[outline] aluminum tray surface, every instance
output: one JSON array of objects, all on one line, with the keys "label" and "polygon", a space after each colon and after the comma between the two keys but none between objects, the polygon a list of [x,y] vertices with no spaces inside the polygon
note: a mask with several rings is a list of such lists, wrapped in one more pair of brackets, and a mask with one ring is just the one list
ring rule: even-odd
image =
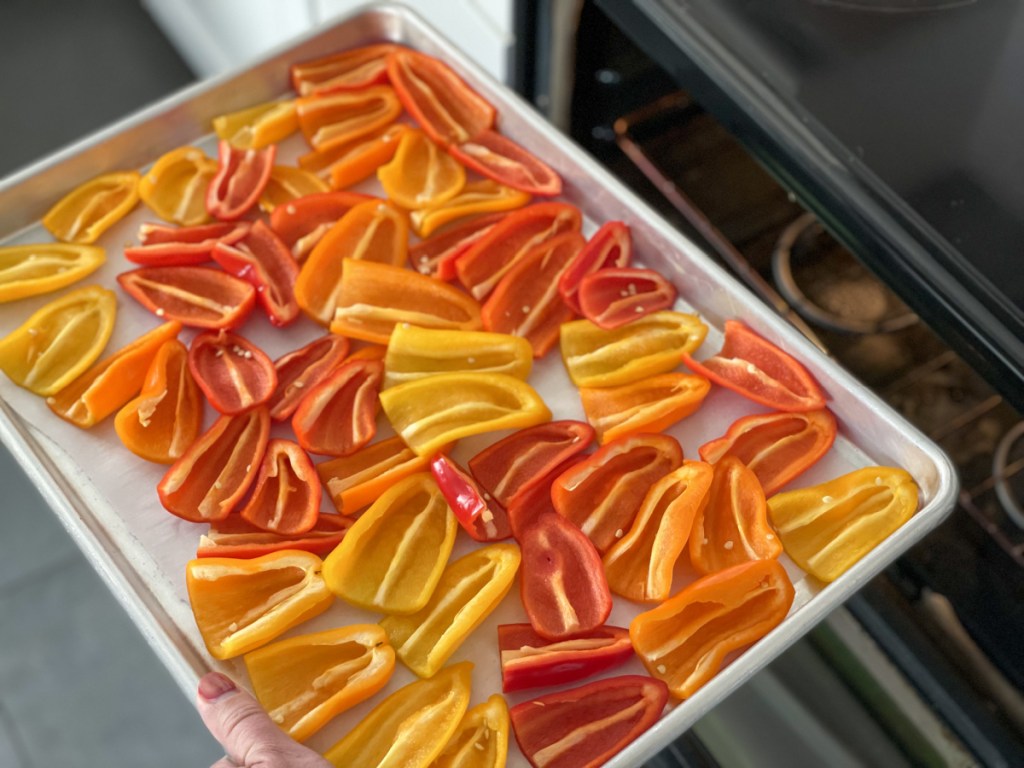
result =
[{"label": "aluminum tray surface", "polygon": [[[670,708],[657,724],[607,765],[637,766],[675,738],[934,527],[952,510],[958,484],[943,452],[794,331],[570,141],[549,126],[520,99],[477,68],[437,32],[403,7],[377,6],[278,51],[254,67],[193,86],[0,182],[0,245],[50,240],[37,220],[64,193],[97,174],[121,168],[144,168],[167,150],[192,142],[216,156],[209,121],[215,116],[286,94],[288,64],[375,41],[392,40],[445,59],[498,108],[500,130],[550,163],[564,177],[564,198],[584,211],[588,233],[605,220],[619,219],[630,224],[639,261],[669,277],[679,288],[678,310],[698,312],[712,328],[697,358],[708,356],[720,347],[723,320],[738,317],[803,361],[828,393],[841,430],[833,450],[794,485],[815,484],[862,465],[899,465],[912,473],[921,489],[921,508],[913,518],[835,582],[825,587],[782,558],[797,591],[790,615],[777,629],[740,655],[693,697]],[[245,683],[247,679],[241,659],[219,662],[208,656],[193,619],[185,589],[184,568],[205,528],[169,515],[161,508],[154,489],[165,468],[138,460],[120,445],[109,419],[86,433],[60,420],[39,399],[0,376],[0,436],[191,699],[199,675],[216,668]],[[501,688],[495,626],[525,619],[515,586],[501,605],[451,659],[475,661],[473,705]],[[760,409],[732,393],[716,388],[697,413],[672,429],[690,458],[703,441],[721,434],[735,418]],[[556,351],[536,365],[530,380],[558,418],[584,418],[576,391],[568,379]],[[305,320],[283,331],[273,327],[255,312],[242,331],[274,358],[323,332]],[[141,207],[103,236],[109,262],[86,282],[116,287],[115,275],[131,266],[119,254],[124,244],[134,241],[139,223],[156,217]],[[400,663],[386,691],[332,721],[308,743],[323,752],[340,738],[386,694],[415,679]],[[155,325],[157,319],[120,293],[119,314],[108,354]],[[330,611],[290,631],[287,636],[381,618],[337,601]],[[0,334],[7,334],[53,297],[41,296],[0,306]],[[625,626],[643,607],[618,599],[608,623]],[[500,434],[463,440],[454,455],[463,461]],[[295,136],[280,147],[282,162],[291,162],[305,148]],[[528,765],[513,743],[510,748],[509,766]],[[645,673],[636,660],[610,674]],[[452,558],[474,546],[461,534]],[[529,694],[508,695],[510,706],[533,697]]]}]

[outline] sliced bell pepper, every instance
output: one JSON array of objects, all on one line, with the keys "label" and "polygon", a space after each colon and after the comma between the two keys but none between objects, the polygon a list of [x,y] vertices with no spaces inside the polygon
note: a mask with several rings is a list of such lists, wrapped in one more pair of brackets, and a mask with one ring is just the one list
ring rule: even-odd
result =
[{"label": "sliced bell pepper", "polygon": [[390,204],[374,199],[355,205],[322,236],[302,266],[295,284],[295,296],[302,310],[312,319],[324,325],[331,324],[344,293],[345,264],[355,261],[366,261],[390,265],[398,269],[407,261],[408,227],[404,214]]},{"label": "sliced bell pepper", "polygon": [[113,354],[96,364],[57,393],[47,399],[47,405],[58,416],[81,428],[89,428],[116,411],[137,395],[142,387],[149,369],[158,351],[164,343],[175,338],[182,326],[175,322],[169,322],[147,332]]},{"label": "sliced bell pepper", "polygon": [[318,464],[317,470],[337,510],[346,514],[354,514],[371,504],[387,489],[409,475],[428,469],[429,457],[416,455],[405,443],[399,435],[367,446],[349,455]]},{"label": "sliced bell pepper", "polygon": [[53,300],[32,314],[25,323],[0,340],[0,369],[16,384],[41,396],[50,396],[62,390],[89,368],[102,352],[113,331],[117,306],[114,292],[94,285],[76,289]]},{"label": "sliced bell pepper", "polygon": [[307,195],[275,208],[270,217],[271,227],[288,248],[297,262],[304,260],[327,231],[346,213],[357,204],[372,199],[369,195],[345,191],[336,191]]},{"label": "sliced bell pepper", "polygon": [[268,102],[244,109],[215,117],[212,122],[214,130],[218,137],[238,149],[260,149],[270,145],[279,143],[297,131],[299,127],[294,99]]},{"label": "sliced bell pepper", "polygon": [[893,467],[872,466],[856,470],[819,485],[776,494],[768,500],[769,516],[788,555],[803,569],[822,581],[831,582],[841,575],[904,523],[912,517],[918,506],[918,487],[909,472]]},{"label": "sliced bell pepper", "polygon": [[508,271],[536,246],[560,234],[567,232],[579,232],[582,225],[582,214],[576,206],[560,202],[547,202],[534,204],[508,214],[485,235],[468,248],[454,265],[461,284],[477,299],[483,299],[491,292]]},{"label": "sliced bell pepper", "polygon": [[124,256],[130,261],[145,266],[173,266],[196,265],[212,260],[213,247],[221,243],[230,246],[243,238],[249,232],[249,224],[245,222],[218,222],[188,227],[177,227],[159,224],[145,223],[140,226],[139,233],[140,245],[124,248]]},{"label": "sliced bell pepper", "polygon": [[516,544],[491,544],[475,549],[446,567],[426,605],[415,613],[405,616],[387,616],[380,623],[400,660],[420,677],[432,677],[468,637],[498,605],[510,590],[520,563],[520,552]]},{"label": "sliced bell pepper", "polygon": [[262,149],[248,149],[244,150],[233,148],[228,142],[221,140],[218,145],[218,168],[206,191],[206,207],[210,215],[222,221],[233,221],[240,218],[256,205],[270,178],[276,156],[276,145],[272,144]]},{"label": "sliced bell pepper", "polygon": [[462,372],[440,374],[402,384],[380,392],[381,405],[391,424],[415,453],[428,456],[435,454],[442,446],[464,437],[498,430],[529,426],[548,421],[551,415],[547,407],[530,385],[517,378],[503,374]]},{"label": "sliced bell pepper", "polygon": [[422,274],[431,276],[449,282],[457,277],[456,263],[472,246],[483,238],[507,214],[493,213],[479,216],[443,229],[409,248],[409,257],[411,265]]},{"label": "sliced bell pepper", "polygon": [[285,550],[253,559],[207,558],[191,560],[186,567],[186,585],[193,613],[207,648],[213,657],[222,660],[232,658],[256,649],[293,627],[325,611],[335,599],[323,581],[321,558],[307,552]]},{"label": "sliced bell pepper", "polygon": [[334,333],[379,344],[387,344],[396,325],[406,323],[426,328],[457,330],[481,330],[480,308],[476,301],[453,286],[419,274],[411,270],[391,264],[346,258],[342,264],[342,273],[336,307],[330,329]]},{"label": "sliced bell pepper", "polygon": [[606,576],[613,592],[635,602],[662,602],[670,596],[676,563],[685,549],[695,519],[701,515],[708,501],[714,470],[710,465],[703,462],[686,461],[681,467],[667,474],[651,486],[629,531],[611,546],[603,558]]},{"label": "sliced bell pepper", "polygon": [[526,381],[532,368],[532,350],[525,339],[509,335],[485,332],[421,328],[399,323],[391,334],[385,358],[385,388],[441,373],[468,371],[507,374]]},{"label": "sliced bell pepper", "polygon": [[629,434],[662,431],[696,412],[702,404],[710,389],[710,381],[700,376],[672,372],[653,376],[628,384],[611,387],[579,387],[580,396],[587,419],[594,428],[599,440],[603,444]]},{"label": "sliced bell pepper", "polygon": [[193,522],[212,522],[226,518],[239,502],[254,481],[269,439],[270,420],[265,408],[256,408],[239,416],[220,416],[184,453],[168,470],[156,488],[163,507],[174,515]]},{"label": "sliced bell pepper", "polygon": [[436,206],[448,201],[461,191],[466,182],[466,171],[460,163],[420,131],[414,129],[405,132],[391,161],[377,170],[377,177],[388,197],[399,206],[408,209],[418,209]]},{"label": "sliced bell pepper", "polygon": [[496,109],[475,91],[453,70],[446,63],[427,55],[407,49],[391,51],[387,60],[387,70],[390,81],[407,112],[413,117],[430,138],[442,145],[461,144],[493,126],[496,116]]},{"label": "sliced bell pepper", "polygon": [[428,768],[442,751],[456,731],[468,707],[472,686],[471,675],[473,663],[463,662],[448,667],[430,679],[417,681],[403,687],[379,703],[355,728],[325,753],[325,758],[337,768],[369,767],[388,768]]},{"label": "sliced bell pepper", "polygon": [[443,751],[432,764],[430,768],[502,768],[506,765],[510,727],[509,708],[503,697],[493,693],[487,700],[468,710]]},{"label": "sliced bell pepper", "polygon": [[578,298],[579,289],[582,279],[600,270],[611,268],[622,268],[630,266],[633,254],[632,240],[629,228],[623,221],[608,221],[601,225],[559,279],[559,292],[566,304],[577,314],[584,314]]},{"label": "sliced bell pepper", "polygon": [[450,153],[457,161],[485,177],[532,195],[551,197],[559,194],[562,189],[562,179],[551,167],[504,135],[492,130],[486,130],[479,133],[470,140],[449,148]]},{"label": "sliced bell pepper", "polygon": [[659,719],[667,701],[668,692],[663,682],[639,675],[629,675],[602,679],[573,689],[553,693],[518,704],[509,711],[515,736],[524,755],[534,768],[598,768],[620,752]]},{"label": "sliced bell pepper", "polygon": [[797,360],[738,321],[730,320],[725,322],[725,336],[721,350],[715,355],[699,363],[691,357],[691,349],[683,353],[683,361],[690,369],[718,384],[762,405],[782,411],[801,411],[816,410],[825,407],[826,397],[816,380]]},{"label": "sliced bell pepper", "polygon": [[140,174],[135,171],[109,173],[95,178],[77,187],[65,196],[42,217],[42,224],[54,237],[63,242],[85,244],[94,243],[104,232],[130,212],[138,203]]},{"label": "sliced bell pepper", "polygon": [[11,301],[51,292],[72,284],[92,273],[106,262],[105,250],[101,247],[86,245],[50,243],[0,247],[0,303]]},{"label": "sliced bell pepper", "polygon": [[219,329],[238,327],[245,319],[255,304],[256,292],[252,285],[220,270],[201,266],[143,267],[119,274],[117,280],[121,287],[145,308],[164,320],[174,320],[191,327]]},{"label": "sliced bell pepper", "polygon": [[206,192],[218,169],[218,163],[196,147],[184,146],[162,155],[144,175],[139,183],[138,191],[142,201],[162,219],[185,226],[199,225],[209,221],[210,216],[206,208]]},{"label": "sliced bell pepper", "polygon": [[558,278],[585,242],[578,232],[565,232],[532,248],[506,273],[482,306],[481,315],[485,329],[524,337],[529,341],[537,358],[543,357],[558,341],[561,326],[573,318],[573,313],[560,298],[557,289]]},{"label": "sliced bell pepper", "polygon": [[555,480],[551,489],[552,502],[558,512],[580,528],[590,539],[602,554],[630,528],[651,485],[683,464],[683,453],[676,438],[662,434],[638,434],[623,437],[608,443]]},{"label": "sliced bell pepper", "polygon": [[252,284],[256,290],[257,299],[275,326],[282,327],[292,322],[298,317],[300,310],[294,294],[294,285],[299,272],[298,266],[285,245],[264,222],[257,220],[251,227],[246,235],[232,246],[220,242],[213,248],[212,257],[224,270]]},{"label": "sliced bell pepper", "polygon": [[500,504],[489,504],[485,498],[485,494],[469,474],[453,460],[440,453],[430,461],[430,468],[434,478],[462,528],[476,541],[487,542],[502,540],[511,536],[512,532],[507,514]]},{"label": "sliced bell pepper", "polygon": [[393,89],[385,84],[349,91],[342,91],[297,99],[297,114],[300,127],[310,146],[316,149],[323,149],[332,144],[350,141],[383,128],[396,120],[401,113],[402,106]]},{"label": "sliced bell pepper", "polygon": [[498,634],[503,692],[507,693],[541,687],[561,685],[581,680],[625,663],[634,655],[627,628],[606,625],[598,627],[589,633],[566,640],[550,641],[537,634],[529,623],[498,625]]},{"label": "sliced bell pepper", "polygon": [[729,455],[736,456],[758,477],[766,496],[772,496],[789,482],[816,463],[831,448],[837,433],[837,425],[834,416],[826,409],[807,412],[756,414],[740,418],[729,427],[725,435],[700,446],[699,453],[704,462],[714,463]]},{"label": "sliced bell pepper", "polygon": [[115,417],[115,430],[124,445],[131,451],[142,458],[155,463],[170,464],[179,459],[202,431],[203,406],[201,393],[188,368],[188,349],[175,338],[163,343],[157,351],[146,373],[139,395],[124,406]]},{"label": "sliced bell pepper", "polygon": [[290,419],[301,401],[309,391],[319,383],[343,361],[349,350],[349,341],[343,337],[330,334],[315,339],[303,347],[281,357],[274,362],[278,383],[275,391],[267,404],[272,420],[281,421]]},{"label": "sliced bell pepper", "polygon": [[697,315],[662,310],[614,330],[607,332],[585,319],[567,323],[561,327],[561,350],[564,364],[573,382],[579,387],[605,387],[627,384],[670,371],[677,367],[682,356],[698,348],[706,337],[707,327]]},{"label": "sliced bell pepper", "polygon": [[263,530],[284,535],[303,534],[313,529],[319,517],[322,487],[314,466],[307,455],[297,444],[287,440],[274,438],[270,440],[263,457],[252,494],[240,512],[242,519]]},{"label": "sliced bell pepper", "polygon": [[336,514],[320,514],[313,528],[309,531],[301,534],[287,535],[265,531],[247,522],[237,515],[231,515],[223,520],[212,522],[207,533],[202,535],[196,553],[196,558],[215,557],[250,559],[287,549],[305,551],[324,557],[337,546],[353,523],[354,519]]},{"label": "sliced bell pepper", "polygon": [[222,329],[218,331],[206,331],[195,336],[189,350],[189,367],[193,377],[214,409],[224,415],[236,415],[266,403],[277,387],[276,371],[273,363],[267,355],[255,345],[240,335]]},{"label": "sliced bell pepper", "polygon": [[628,267],[624,268],[606,268],[585,276],[580,282],[577,296],[583,315],[600,327],[607,330],[617,328],[657,311],[672,307],[677,297],[677,291],[674,285],[661,275],[652,270]]},{"label": "sliced bell pepper", "polygon": [[574,524],[558,514],[544,513],[520,537],[523,565],[520,583],[521,600],[530,623],[536,633],[549,640],[561,640],[589,633],[606,622],[612,607],[612,599],[599,554],[589,538]]},{"label": "sliced bell pepper", "polygon": [[558,514],[551,500],[551,487],[556,479],[584,459],[584,454],[578,454],[559,464],[538,482],[533,484],[522,493],[517,495],[508,505],[506,510],[515,540],[521,540],[524,531],[545,513]]},{"label": "sliced bell pepper", "polygon": [[530,200],[530,195],[490,180],[468,181],[458,194],[441,204],[411,211],[410,218],[414,231],[421,237],[427,237],[447,224],[472,216],[487,213],[511,211],[526,205]]},{"label": "sliced bell pepper", "polygon": [[380,361],[356,360],[341,365],[332,371],[301,400],[292,418],[291,423],[299,443],[304,449],[312,453],[334,456],[348,456],[368,444],[376,433],[376,418],[379,408],[378,394],[383,374],[383,365]]},{"label": "sliced bell pepper", "polygon": [[267,213],[271,213],[279,207],[307,195],[328,193],[330,188],[326,182],[316,175],[304,169],[290,166],[275,165],[272,169],[268,180],[258,200],[259,209]]},{"label": "sliced bell pepper", "polygon": [[336,716],[374,695],[387,684],[395,667],[395,655],[382,629],[375,624],[357,624],[281,640],[247,653],[244,660],[255,697],[274,722],[291,737],[299,741],[308,739]]},{"label": "sliced bell pepper", "polygon": [[729,654],[742,649],[761,639],[784,620],[793,602],[794,588],[782,565],[775,559],[749,561],[698,579],[660,605],[635,617],[630,625],[630,637],[637,654],[651,675],[667,684],[672,696],[682,699],[690,697],[716,674]]},{"label": "sliced bell pepper", "polygon": [[324,575],[332,592],[356,607],[392,614],[412,614],[425,606],[439,581],[455,541],[458,525],[430,473],[418,473],[401,480],[383,493],[355,522],[339,545],[325,560]]},{"label": "sliced bell pepper", "polygon": [[298,158],[298,166],[325,180],[334,190],[343,190],[372,177],[380,167],[388,162],[394,157],[401,139],[411,128],[406,123],[392,123],[365,134],[358,134],[348,139],[332,142],[321,149],[314,149]]},{"label": "sliced bell pepper", "polygon": [[301,96],[318,95],[338,90],[357,90],[368,86],[387,82],[386,56],[398,47],[389,43],[382,43],[357,48],[295,64],[290,67],[290,77],[293,89]]}]

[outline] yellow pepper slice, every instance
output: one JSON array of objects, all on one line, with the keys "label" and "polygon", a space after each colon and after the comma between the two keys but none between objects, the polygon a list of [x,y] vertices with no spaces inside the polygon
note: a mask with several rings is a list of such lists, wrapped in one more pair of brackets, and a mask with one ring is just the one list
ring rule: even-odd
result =
[{"label": "yellow pepper slice", "polygon": [[355,522],[339,546],[325,559],[324,576],[332,592],[353,605],[390,614],[409,614],[420,610],[428,601],[441,576],[454,543],[458,525],[431,473],[417,473],[402,480],[380,496]]},{"label": "yellow pepper slice", "polygon": [[432,677],[466,639],[497,606],[510,590],[521,560],[519,547],[514,544],[492,544],[474,550],[447,566],[425,607],[415,613],[405,616],[388,616],[380,622],[400,660],[420,677]]},{"label": "yellow pepper slice", "polygon": [[0,369],[17,384],[41,396],[48,396],[57,393],[85,371],[101,354],[113,330],[117,306],[114,292],[94,285],[76,289],[58,298],[39,309],[21,326],[0,341]]},{"label": "yellow pepper slice", "polygon": [[574,383],[579,387],[607,387],[627,384],[673,370],[681,363],[681,354],[690,353],[698,348],[706,336],[707,327],[696,315],[666,310],[653,313],[616,329],[604,330],[588,320],[577,320],[561,326],[561,351],[565,366]]},{"label": "yellow pepper slice", "polygon": [[382,628],[375,624],[359,624],[303,635],[276,642],[246,654],[244,660],[256,698],[271,717],[289,736],[300,741],[306,740],[320,729],[332,718],[372,696],[387,684],[395,667],[395,655]]},{"label": "yellow pepper slice", "polygon": [[105,261],[105,250],[99,246],[57,243],[42,243],[37,244],[0,247],[0,303],[6,302],[54,291],[76,282],[98,269]]},{"label": "yellow pepper slice", "polygon": [[503,374],[470,372],[440,374],[408,382],[380,392],[381,405],[394,429],[417,455],[433,455],[441,447],[460,438],[492,431],[533,426],[550,420],[551,413],[541,398],[529,384],[515,377]]},{"label": "yellow pepper slice", "polygon": [[210,218],[206,208],[206,196],[207,188],[217,172],[218,163],[196,147],[186,146],[171,151],[160,157],[142,178],[139,184],[139,194],[144,203],[163,219],[185,226],[197,225],[207,222]]},{"label": "yellow pepper slice", "polygon": [[523,380],[527,379],[532,369],[533,355],[531,345],[525,338],[499,333],[421,328],[406,324],[398,324],[392,333],[385,358],[384,388],[438,374],[473,371],[506,374]]},{"label": "yellow pepper slice", "polygon": [[510,720],[508,704],[500,694],[493,694],[484,702],[468,710],[444,750],[432,764],[430,768],[503,768],[507,760]]},{"label": "yellow pepper slice", "polygon": [[469,216],[483,213],[513,210],[526,205],[531,199],[529,194],[487,179],[466,183],[458,194],[437,205],[411,211],[410,220],[415,231],[421,237],[426,237],[447,223]]},{"label": "yellow pepper slice", "polygon": [[416,681],[396,691],[379,704],[347,735],[325,753],[325,758],[338,768],[426,768],[441,752],[457,729],[468,706],[471,690],[472,662],[463,662],[444,669],[432,679]]},{"label": "yellow pepper slice", "polygon": [[420,130],[413,129],[405,132],[401,138],[396,152],[392,160],[378,169],[377,176],[388,197],[399,206],[408,209],[420,209],[437,207],[452,199],[462,190],[466,182],[466,172],[461,164]]},{"label": "yellow pepper slice", "polygon": [[294,100],[261,103],[255,106],[216,117],[212,120],[214,130],[219,137],[239,149],[259,149],[281,141],[297,131],[299,127]]},{"label": "yellow pepper slice", "polygon": [[918,487],[910,474],[900,468],[873,466],[856,470],[819,485],[776,494],[767,501],[769,516],[782,542],[785,552],[803,569],[822,581],[832,582],[911,517],[918,507]]},{"label": "yellow pepper slice", "polygon": [[135,171],[108,173],[95,178],[75,188],[50,209],[41,221],[44,227],[57,239],[67,242],[87,244],[95,242],[105,231],[132,210],[139,201],[139,188],[140,174]]},{"label": "yellow pepper slice", "polygon": [[265,213],[271,213],[276,208],[298,198],[311,194],[321,193],[329,191],[329,187],[326,182],[310,172],[290,166],[275,165],[272,169],[269,179],[259,199],[259,206]]}]

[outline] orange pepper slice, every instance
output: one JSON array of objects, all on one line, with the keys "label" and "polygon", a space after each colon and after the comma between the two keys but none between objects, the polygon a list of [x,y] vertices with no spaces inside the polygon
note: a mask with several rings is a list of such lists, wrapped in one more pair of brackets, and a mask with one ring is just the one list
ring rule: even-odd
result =
[{"label": "orange pepper slice", "polygon": [[211,219],[206,207],[206,192],[218,170],[218,163],[196,147],[184,146],[162,155],[143,176],[138,185],[138,193],[143,202],[161,218],[185,226],[203,224]]},{"label": "orange pepper slice", "polygon": [[102,266],[105,261],[105,250],[99,246],[57,243],[34,244],[0,247],[0,303],[55,291],[80,280]]},{"label": "orange pepper slice", "polygon": [[405,443],[399,435],[377,443],[371,444],[348,456],[341,457],[318,464],[317,469],[322,482],[338,511],[348,514],[354,514],[375,501],[385,490],[411,474],[424,471],[428,465],[430,457],[416,455]]},{"label": "orange pepper slice", "polygon": [[280,142],[299,129],[295,100],[262,103],[258,105],[216,117],[212,121],[214,130],[219,138],[229,142],[232,146],[241,149],[259,149]]},{"label": "orange pepper slice", "polygon": [[401,207],[408,209],[418,209],[438,206],[451,199],[461,191],[466,182],[466,174],[463,166],[429,138],[422,131],[408,130],[401,138],[392,161],[378,169],[377,176],[388,197]]},{"label": "orange pepper slice", "polygon": [[458,194],[437,205],[414,210],[409,214],[415,233],[421,237],[427,237],[444,225],[457,220],[483,213],[508,211],[520,208],[530,202],[530,195],[490,180],[485,179],[466,183]]},{"label": "orange pepper slice", "polygon": [[387,73],[386,69],[387,55],[401,47],[388,43],[360,47],[339,53],[292,65],[290,71],[291,82],[295,91],[303,96],[327,93],[338,90],[352,90],[378,83],[387,82]]},{"label": "orange pepper slice", "polygon": [[710,382],[703,377],[681,373],[666,373],[616,387],[580,387],[580,397],[588,421],[594,428],[599,440],[603,444],[623,436],[643,432],[660,432],[697,411],[710,390]]},{"label": "orange pepper slice", "polygon": [[393,89],[385,84],[361,89],[300,98],[296,100],[298,121],[303,134],[314,149],[322,150],[336,143],[347,142],[372,133],[395,121],[401,113],[402,107]]},{"label": "orange pepper slice", "polygon": [[258,203],[261,210],[267,213],[272,213],[276,208],[294,200],[307,195],[328,192],[330,187],[324,181],[314,174],[302,169],[289,166],[275,165],[271,170],[270,176],[265,187],[260,195]]},{"label": "orange pepper slice", "polygon": [[54,237],[65,242],[88,244],[96,241],[104,232],[130,212],[138,204],[140,174],[134,170],[104,174],[80,185],[65,196],[43,216],[42,224]]}]

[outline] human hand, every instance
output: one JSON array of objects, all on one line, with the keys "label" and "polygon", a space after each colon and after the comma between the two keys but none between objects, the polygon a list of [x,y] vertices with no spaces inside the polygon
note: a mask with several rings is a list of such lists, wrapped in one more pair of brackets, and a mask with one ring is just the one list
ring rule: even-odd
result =
[{"label": "human hand", "polygon": [[221,673],[213,672],[200,678],[197,700],[199,714],[213,737],[225,748],[226,756],[214,764],[211,768],[332,768],[331,764],[320,755],[289,737],[275,724],[252,696],[236,687],[232,681]]}]

